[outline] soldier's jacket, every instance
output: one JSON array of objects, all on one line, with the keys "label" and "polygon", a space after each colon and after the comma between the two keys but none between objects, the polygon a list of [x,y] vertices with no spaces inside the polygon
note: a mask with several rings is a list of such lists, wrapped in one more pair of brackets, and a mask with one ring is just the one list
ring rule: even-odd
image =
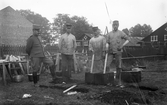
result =
[{"label": "soldier's jacket", "polygon": [[109,43],[109,49],[110,53],[116,53],[121,51],[118,51],[118,47],[119,49],[120,45],[121,47],[124,42],[124,40],[129,40],[128,36],[123,32],[119,30],[118,31],[114,32],[116,31],[111,31],[111,32],[107,34],[107,43]]},{"label": "soldier's jacket", "polygon": [[74,35],[70,34],[69,35],[66,33],[62,35],[59,41],[59,49],[61,53],[69,55],[73,55],[74,52],[77,46],[76,43],[76,39]]},{"label": "soldier's jacket", "polygon": [[33,35],[29,37],[27,41],[26,48],[26,53],[31,57],[45,57],[44,53],[44,49],[42,45],[41,40],[39,36],[37,36]]},{"label": "soldier's jacket", "polygon": [[99,37],[92,37],[89,42],[89,50],[93,50],[95,55],[95,60],[99,60],[102,59],[103,50],[104,52],[106,49],[106,41],[105,37],[101,36],[97,36]]}]

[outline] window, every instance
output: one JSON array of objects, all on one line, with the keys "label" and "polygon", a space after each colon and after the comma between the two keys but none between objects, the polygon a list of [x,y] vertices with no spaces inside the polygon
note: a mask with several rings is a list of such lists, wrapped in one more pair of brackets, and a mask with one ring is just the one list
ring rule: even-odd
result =
[{"label": "window", "polygon": [[165,35],[164,36],[164,41],[167,41],[167,34]]},{"label": "window", "polygon": [[158,41],[158,35],[153,35],[155,36],[151,36],[151,42]]},{"label": "window", "polygon": [[81,42],[76,42],[77,44],[77,46],[81,46]]},{"label": "window", "polygon": [[167,27],[165,29],[167,32]]},{"label": "window", "polygon": [[88,46],[88,41],[83,41],[83,46]]}]

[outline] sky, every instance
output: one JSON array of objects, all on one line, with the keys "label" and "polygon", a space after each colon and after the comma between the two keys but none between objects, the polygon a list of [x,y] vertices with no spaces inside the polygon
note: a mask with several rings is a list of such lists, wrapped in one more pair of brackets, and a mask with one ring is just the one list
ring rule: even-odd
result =
[{"label": "sky", "polygon": [[130,28],[138,24],[142,24],[140,25],[146,24],[151,26],[153,30],[155,30],[165,23],[167,22],[167,0],[0,0],[0,9],[2,9],[10,5],[13,9],[18,10],[22,9],[24,10],[28,9],[45,17],[51,22],[53,22],[53,18],[55,18],[57,13],[68,14],[71,16],[75,16],[74,15],[87,18],[88,23],[93,25],[94,26],[98,26],[104,33],[107,26],[109,31],[111,31],[112,30],[111,23],[113,20],[119,20],[120,25],[119,28],[121,30],[125,28]]}]

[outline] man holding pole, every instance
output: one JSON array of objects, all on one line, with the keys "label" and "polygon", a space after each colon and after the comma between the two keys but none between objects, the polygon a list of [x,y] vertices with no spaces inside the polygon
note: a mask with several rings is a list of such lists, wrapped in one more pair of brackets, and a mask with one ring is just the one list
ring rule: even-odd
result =
[{"label": "man holding pole", "polygon": [[111,61],[112,62],[114,57],[115,57],[116,63],[116,80],[118,80],[118,86],[123,86],[121,81],[121,77],[122,63],[122,51],[124,50],[122,50],[125,45],[129,42],[129,39],[127,35],[123,32],[119,30],[118,29],[119,25],[119,21],[117,20],[113,21],[113,25],[112,23],[113,30],[107,34],[107,43],[109,46],[108,51],[109,57],[108,55],[107,68],[108,69],[110,70]]},{"label": "man holding pole", "polygon": [[60,40],[59,41],[59,52],[61,53],[61,57],[62,59],[61,63],[63,82],[68,82],[69,79],[70,81],[71,75],[71,71],[73,63],[73,56],[75,52],[76,46],[77,46],[76,43],[76,39],[74,35],[72,34],[71,33],[72,25],[70,23],[66,23],[65,25],[66,31],[66,33],[62,35],[61,36]]},{"label": "man holding pole", "polygon": [[98,27],[94,27],[92,28],[94,32],[94,36],[90,39],[89,44],[89,49],[92,53],[94,57],[94,59],[92,59],[94,63],[91,65],[93,65],[91,69],[91,70],[93,73],[97,73],[101,72],[102,74],[103,70],[103,66],[104,62],[103,64],[104,59],[103,59],[105,55],[106,47],[106,42],[105,37],[98,35],[100,34],[99,31]]}]

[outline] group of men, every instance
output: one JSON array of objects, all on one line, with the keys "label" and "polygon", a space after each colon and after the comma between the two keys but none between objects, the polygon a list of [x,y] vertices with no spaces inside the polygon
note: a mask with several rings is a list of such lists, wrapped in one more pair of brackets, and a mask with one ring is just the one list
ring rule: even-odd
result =
[{"label": "group of men", "polygon": [[[121,73],[121,66],[122,50],[123,46],[128,43],[128,38],[126,34],[118,29],[119,25],[119,21],[115,20],[112,25],[114,29],[105,36],[107,37],[101,36],[98,27],[93,27],[92,29],[94,33],[94,36],[90,39],[89,44],[89,49],[94,55],[94,61],[93,72],[102,72],[104,63],[105,54],[108,53],[107,68],[109,71],[110,69],[110,65],[113,59],[114,56],[116,60],[116,79],[118,79],[119,80],[118,85],[121,85],[120,75]],[[30,58],[32,63],[33,73],[34,77],[36,75],[40,67],[41,62],[48,65],[51,73],[52,79],[51,83],[57,83],[57,79],[55,71],[55,66],[57,66],[53,63],[52,59],[47,58],[45,54],[43,45],[42,44],[40,33],[40,27],[34,24],[33,29],[33,35],[27,40],[26,51]],[[65,26],[66,31],[61,37],[59,41],[59,53],[61,53],[62,60],[61,64],[62,64],[61,70],[62,68],[62,82],[66,82],[70,80],[71,78],[71,72],[73,61],[73,55],[75,52],[77,46],[76,43],[76,39],[74,35],[71,32],[73,26],[71,24],[67,23]],[[125,40],[127,41],[122,41]]]}]

